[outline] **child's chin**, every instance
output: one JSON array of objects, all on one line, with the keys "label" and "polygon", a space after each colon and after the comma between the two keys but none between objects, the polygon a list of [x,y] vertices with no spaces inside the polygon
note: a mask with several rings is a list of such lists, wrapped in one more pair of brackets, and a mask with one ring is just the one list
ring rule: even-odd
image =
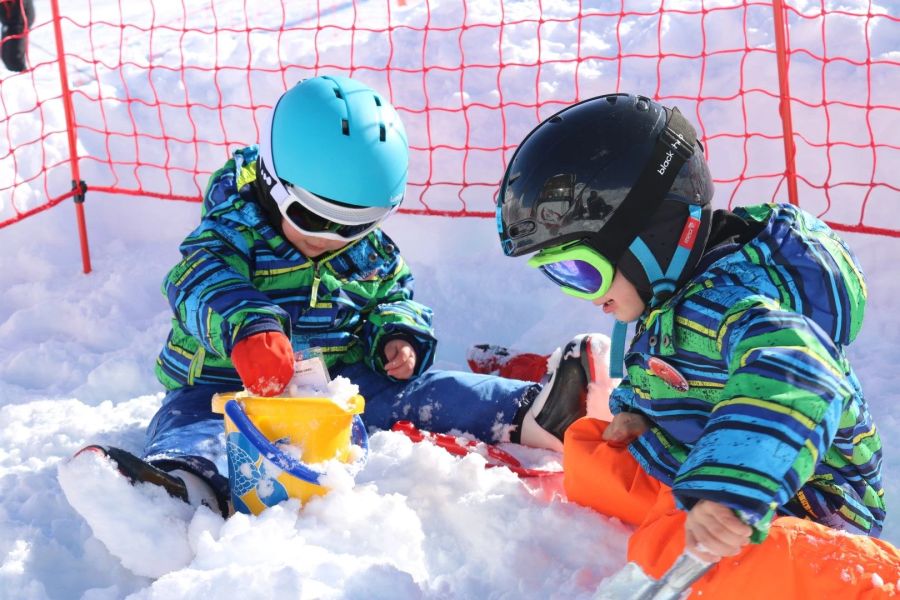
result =
[{"label": "child's chin", "polygon": [[636,313],[635,311],[631,311],[624,309],[619,309],[621,310],[614,311],[613,315],[616,320],[628,323],[635,321],[640,317],[640,313]]},{"label": "child's chin", "polygon": [[304,244],[301,250],[306,257],[311,258],[315,258],[320,256],[326,252],[326,249],[314,247]]}]

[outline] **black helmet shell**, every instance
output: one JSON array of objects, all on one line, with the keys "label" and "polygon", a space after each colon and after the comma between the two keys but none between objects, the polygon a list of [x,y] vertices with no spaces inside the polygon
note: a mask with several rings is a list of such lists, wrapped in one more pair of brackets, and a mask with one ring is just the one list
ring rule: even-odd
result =
[{"label": "black helmet shell", "polygon": [[[643,96],[624,94],[612,94],[589,99],[566,108],[538,125],[520,144],[505,172],[498,197],[498,227],[504,252],[511,256],[518,256],[572,240],[585,238],[600,239],[600,251],[615,262],[630,241],[640,233],[639,227],[605,232],[604,227],[622,205],[646,168],[663,133],[671,110]],[[712,184],[699,144],[695,143],[693,154],[682,167],[669,190],[674,199],[688,203],[707,205],[712,196]],[[638,197],[631,200],[646,205],[649,212],[643,222],[648,223],[658,205],[658,199]],[[664,160],[653,169],[668,167]]]},{"label": "black helmet shell", "polygon": [[655,141],[665,125],[666,113],[663,107],[643,97],[618,94],[590,99],[566,108],[543,122],[528,135],[519,146],[508,166],[500,188],[498,212],[501,240],[505,253],[518,256],[599,232],[625,198],[650,158]]},{"label": "black helmet shell", "polygon": [[518,256],[575,240],[584,240],[617,266],[637,287],[647,301],[660,302],[659,281],[650,279],[644,264],[629,250],[633,241],[640,236],[662,270],[666,271],[689,218],[691,205],[702,207],[697,236],[686,265],[671,284],[682,283],[702,255],[709,230],[713,182],[694,129],[678,112],[640,95],[613,94],[592,98],[571,106],[543,121],[522,141],[505,171],[498,197],[497,218],[502,248],[507,255]]}]

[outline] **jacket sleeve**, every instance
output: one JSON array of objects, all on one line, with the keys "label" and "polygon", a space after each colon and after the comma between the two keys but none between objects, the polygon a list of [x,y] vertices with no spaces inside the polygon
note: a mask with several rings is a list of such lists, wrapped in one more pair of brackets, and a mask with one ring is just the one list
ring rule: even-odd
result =
[{"label": "jacket sleeve", "polygon": [[432,365],[437,342],[432,327],[432,309],[413,300],[413,288],[414,278],[404,260],[398,256],[395,267],[390,276],[384,278],[379,288],[374,307],[368,315],[362,331],[361,337],[365,350],[365,362],[371,369],[384,373],[384,347],[390,340],[399,338],[407,340],[415,349],[417,356],[416,368],[413,376],[419,376]]},{"label": "jacket sleeve", "polygon": [[229,357],[234,344],[251,334],[266,331],[283,331],[289,336],[289,318],[287,313],[254,287],[250,279],[251,258],[247,238],[238,230],[208,217],[203,219],[201,225],[185,239],[181,246],[183,258],[169,273],[163,285],[163,291],[167,297],[176,319],[183,329],[196,338],[206,350],[224,358]]},{"label": "jacket sleeve", "polygon": [[809,478],[831,444],[838,428],[843,407],[854,392],[846,377],[846,359],[827,335],[812,321],[797,313],[783,310],[769,299],[751,298],[736,305],[726,316],[719,330],[719,342],[729,375],[722,398],[714,407],[701,435],[677,474],[673,488],[679,502],[688,509],[699,499],[708,499],[730,506],[747,522],[762,530],[776,508],[788,501]]},{"label": "jacket sleeve", "polygon": [[616,415],[622,412],[632,412],[634,405],[634,392],[627,374],[610,394],[609,407],[612,414]]}]

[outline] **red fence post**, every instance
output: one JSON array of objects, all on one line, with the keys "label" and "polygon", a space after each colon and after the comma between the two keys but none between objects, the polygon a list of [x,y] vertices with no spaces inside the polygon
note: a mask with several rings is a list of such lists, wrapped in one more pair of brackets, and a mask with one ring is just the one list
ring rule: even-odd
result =
[{"label": "red fence post", "polygon": [[786,33],[785,8],[783,0],[773,0],[774,28],[776,47],[776,57],[779,85],[779,110],[782,122],[784,151],[785,155],[785,174],[787,183],[789,202],[793,205],[799,205],[798,199],[795,161],[796,151],[794,143],[792,119],[790,100],[789,72],[789,59],[786,47]]},{"label": "red fence post", "polygon": [[91,270],[90,254],[88,242],[83,202],[87,188],[81,179],[78,161],[75,128],[74,108],[68,80],[58,0],[51,0],[51,5],[60,77],[60,81],[70,156],[69,160],[71,169],[74,198],[83,266],[83,272],[87,275]]}]

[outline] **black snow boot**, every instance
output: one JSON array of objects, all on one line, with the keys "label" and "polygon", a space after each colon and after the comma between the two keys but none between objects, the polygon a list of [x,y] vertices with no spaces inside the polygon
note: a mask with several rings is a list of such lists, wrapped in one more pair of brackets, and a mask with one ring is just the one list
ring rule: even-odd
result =
[{"label": "black snow boot", "polygon": [[75,456],[88,452],[97,453],[114,463],[118,471],[133,484],[140,482],[153,484],[164,488],[169,495],[186,503],[196,505],[203,504],[227,518],[229,514],[228,503],[221,491],[217,491],[215,486],[205,478],[198,475],[175,461],[168,461],[173,468],[169,470],[165,470],[122,449],[108,446],[90,445],[78,451]]},{"label": "black snow boot", "polygon": [[562,350],[558,349],[548,361],[548,380],[520,418],[520,442],[526,445],[549,448],[561,451],[565,431],[573,422],[587,414],[587,392],[589,383],[605,379],[608,366],[609,338],[602,334],[583,334],[573,338]]}]

